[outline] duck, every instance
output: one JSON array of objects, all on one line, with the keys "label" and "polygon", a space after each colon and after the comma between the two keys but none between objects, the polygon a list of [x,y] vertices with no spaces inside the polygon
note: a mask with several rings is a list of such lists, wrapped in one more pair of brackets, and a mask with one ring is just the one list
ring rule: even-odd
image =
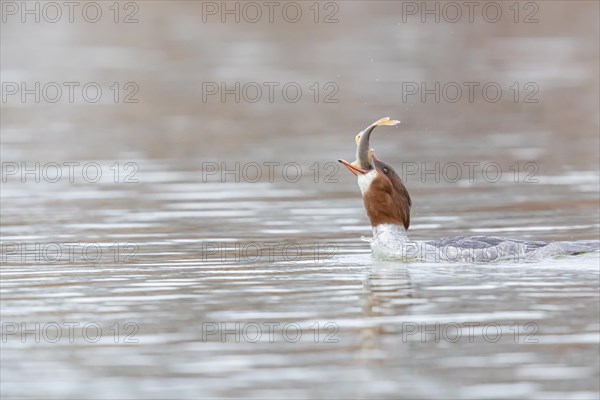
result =
[{"label": "duck", "polygon": [[403,261],[486,262],[509,260],[516,262],[537,262],[547,257],[559,255],[572,255],[600,251],[600,240],[583,241],[559,241],[553,242],[524,240],[493,236],[463,236],[445,237],[436,240],[414,241],[409,239],[407,232],[410,226],[412,200],[408,190],[401,178],[391,165],[377,158],[374,151],[370,146],[371,133],[379,126],[396,126],[401,122],[387,117],[375,121],[356,135],[356,159],[352,163],[342,159],[337,160],[356,176],[364,206],[374,236],[369,240],[374,257],[385,259],[399,259]]}]

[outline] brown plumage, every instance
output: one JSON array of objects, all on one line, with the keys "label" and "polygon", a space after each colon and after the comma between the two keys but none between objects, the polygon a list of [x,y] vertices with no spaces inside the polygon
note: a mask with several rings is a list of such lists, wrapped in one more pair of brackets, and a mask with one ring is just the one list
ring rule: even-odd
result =
[{"label": "brown plumage", "polygon": [[382,224],[393,224],[402,225],[408,230],[410,223],[410,211],[412,203],[408,192],[402,181],[395,171],[387,164],[377,159],[373,156],[374,165],[377,173],[363,197],[365,209],[373,227]]}]

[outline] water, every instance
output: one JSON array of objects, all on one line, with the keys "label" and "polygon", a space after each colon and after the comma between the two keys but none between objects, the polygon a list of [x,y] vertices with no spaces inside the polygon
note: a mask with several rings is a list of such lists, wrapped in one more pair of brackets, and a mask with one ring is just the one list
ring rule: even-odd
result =
[{"label": "water", "polygon": [[[153,2],[140,8],[140,23],[133,26],[111,24],[2,24],[2,80],[95,80],[102,83],[137,81],[140,88],[138,104],[24,104],[12,101],[2,105],[2,172],[15,165],[20,170],[2,183],[1,364],[2,398],[207,398],[211,397],[300,398],[599,398],[599,253],[544,259],[534,263],[403,263],[375,260],[362,236],[371,236],[355,177],[334,161],[354,156],[354,135],[372,121],[386,115],[402,120],[400,127],[375,132],[371,141],[380,158],[403,172],[414,203],[409,238],[423,241],[458,235],[497,235],[529,240],[587,240],[599,237],[598,190],[597,4],[592,2],[541,2],[540,24],[514,26],[510,24],[404,24],[392,2],[341,2],[339,24],[198,24],[200,4]],[[400,81],[498,81],[505,89],[514,81],[535,80],[540,86],[540,104],[525,105],[512,102],[401,103]],[[201,102],[200,81],[298,81],[307,92],[311,82],[338,81],[340,103]],[[496,181],[481,170],[489,161],[501,166],[502,177]],[[33,169],[40,162],[39,182],[31,175],[21,176],[22,163]],[[452,162],[460,164],[463,176],[455,182],[451,170],[441,171]],[[55,184],[50,163],[58,163],[63,175]],[[464,162],[478,162],[471,180]],[[259,163],[261,175],[254,182],[253,163]],[[70,183],[66,162],[76,162]],[[439,174],[422,175],[438,163]],[[102,172],[96,183],[96,165]]]},{"label": "water", "polygon": [[[17,333],[6,336],[2,353],[4,395],[43,395],[52,398],[87,396],[98,397],[292,396],[393,397],[495,397],[499,390],[507,396],[554,397],[568,393],[575,398],[596,396],[598,368],[598,254],[550,259],[532,264],[395,263],[375,260],[360,236],[370,234],[354,180],[340,173],[337,193],[322,183],[202,183],[202,176],[174,161],[156,163],[140,161],[140,184],[59,184],[35,191],[18,181],[4,187],[2,207],[5,262],[2,268],[2,316],[4,324],[19,323]],[[578,221],[567,215],[545,220],[543,228],[518,233],[521,226],[539,217],[515,210],[502,219],[503,210],[481,212],[479,201],[511,189],[488,184],[463,212],[467,219],[503,220],[502,225],[514,235],[547,239],[593,235],[598,223]],[[416,218],[413,236],[433,238],[461,221],[433,214]],[[551,185],[541,197],[551,199],[580,185]],[[99,243],[103,250],[100,261],[93,251],[87,258],[80,252],[85,243]],[[437,203],[441,194],[415,195],[415,204]],[[59,261],[56,249],[36,250],[34,242],[43,246],[58,242],[63,252]],[[7,248],[9,243],[27,243],[29,252]],[[37,344],[35,335],[23,333],[20,323],[42,335]],[[68,258],[66,243],[80,243]],[[221,323],[240,336],[230,333],[222,338]],[[295,246],[283,254],[283,243]],[[255,344],[257,323],[262,332]],[[268,251],[266,243],[281,243]],[[297,326],[303,335],[295,342]],[[121,246],[121,254],[107,248]],[[70,335],[67,323],[76,323]],[[287,335],[281,329],[291,323]],[[52,344],[57,331],[62,337]],[[103,330],[99,339],[96,326]]]}]

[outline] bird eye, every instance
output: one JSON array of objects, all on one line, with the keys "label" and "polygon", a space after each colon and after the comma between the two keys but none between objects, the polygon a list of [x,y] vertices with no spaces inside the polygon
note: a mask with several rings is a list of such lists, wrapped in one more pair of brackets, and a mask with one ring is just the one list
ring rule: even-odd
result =
[{"label": "bird eye", "polygon": [[388,174],[389,171],[387,167],[385,167],[381,170],[386,174]]}]

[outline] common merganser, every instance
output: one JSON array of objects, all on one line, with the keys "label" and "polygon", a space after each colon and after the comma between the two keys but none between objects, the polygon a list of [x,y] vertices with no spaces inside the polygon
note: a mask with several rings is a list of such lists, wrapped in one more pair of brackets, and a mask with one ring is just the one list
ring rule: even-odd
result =
[{"label": "common merganser", "polygon": [[410,224],[410,213],[412,202],[409,194],[401,179],[391,166],[378,159],[369,144],[371,134],[377,126],[393,126],[401,122],[387,117],[374,122],[356,136],[357,149],[355,162],[350,163],[344,160],[337,160],[348,168],[357,177],[366,212],[372,227],[373,237],[370,241],[373,254],[379,258],[431,261],[485,262],[506,259],[523,262],[536,262],[542,258],[554,255],[577,254],[600,250],[600,241],[551,242],[518,240],[499,237],[473,236],[446,237],[435,241],[410,241],[406,233]]}]

